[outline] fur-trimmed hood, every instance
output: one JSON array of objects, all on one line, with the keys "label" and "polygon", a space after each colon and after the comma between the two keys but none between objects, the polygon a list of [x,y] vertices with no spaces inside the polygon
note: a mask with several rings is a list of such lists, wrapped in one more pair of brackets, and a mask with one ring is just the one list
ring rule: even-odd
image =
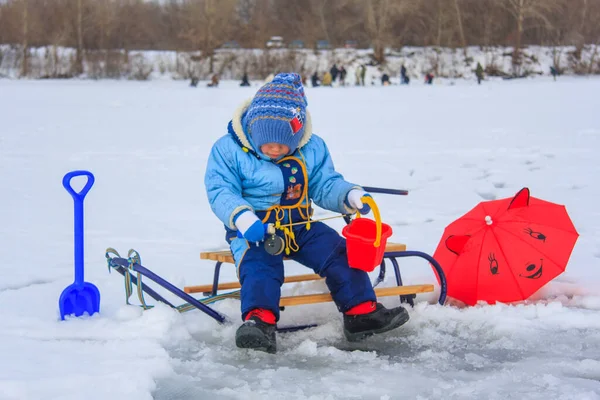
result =
[{"label": "fur-trimmed hood", "polygon": [[[241,145],[258,153],[260,153],[260,149],[254,148],[253,144],[244,131],[242,124],[242,117],[244,113],[248,108],[252,101],[251,97],[240,105],[235,111],[231,122],[233,130],[233,134],[235,134],[237,140]],[[308,143],[312,135],[312,123],[310,114],[308,110],[306,110],[306,118],[303,135],[299,143],[297,148],[301,148]],[[292,153],[297,149],[291,149]]]}]

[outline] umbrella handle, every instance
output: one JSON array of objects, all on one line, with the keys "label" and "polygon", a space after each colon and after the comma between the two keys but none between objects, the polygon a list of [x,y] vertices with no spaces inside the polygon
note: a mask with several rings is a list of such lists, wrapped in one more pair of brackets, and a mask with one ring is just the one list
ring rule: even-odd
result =
[{"label": "umbrella handle", "polygon": [[[89,191],[94,183],[95,179],[91,172],[82,170],[78,170],[67,173],[64,177],[62,182],[64,187],[71,195],[74,201],[74,252],[75,274],[75,284],[81,286],[84,282],[84,239],[83,235],[84,227],[84,216],[83,202],[86,195]],[[87,176],[88,180],[83,188],[80,192],[77,192],[72,188],[70,183],[71,179],[78,176]]]},{"label": "umbrella handle", "polygon": [[[365,204],[370,206],[375,218],[376,226],[376,238],[374,242],[374,247],[379,247],[381,243],[382,228],[382,224],[380,215],[378,207],[374,199],[370,196],[366,195],[361,197],[361,201]],[[360,212],[357,212],[356,218],[360,218]]]}]

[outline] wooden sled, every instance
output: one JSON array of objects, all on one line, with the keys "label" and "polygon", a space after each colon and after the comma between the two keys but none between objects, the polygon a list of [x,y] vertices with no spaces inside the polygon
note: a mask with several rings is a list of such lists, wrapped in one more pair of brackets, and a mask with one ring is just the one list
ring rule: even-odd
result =
[{"label": "wooden sled", "polygon": [[[412,305],[417,294],[422,293],[433,292],[435,287],[431,284],[409,285],[403,285],[398,264],[396,257],[415,256],[426,258],[432,258],[423,253],[406,251],[406,245],[398,243],[387,243],[383,260],[380,266],[379,275],[373,285],[375,287],[385,278],[386,266],[386,259],[392,263],[396,276],[397,287],[374,288],[377,298],[396,295],[400,296],[400,301]],[[223,264],[235,264],[230,250],[199,253],[201,259],[215,261],[213,283],[208,285],[190,286],[184,287],[184,292],[189,294],[194,293],[201,293],[206,296],[217,296],[219,291],[239,289],[241,286],[239,282],[233,282],[219,283],[220,269]],[[330,293],[322,293],[281,297],[280,307],[319,303],[333,301]],[[316,274],[305,274],[285,277],[284,283],[293,283],[325,279]],[[440,293],[439,303],[443,304],[445,300],[445,290]],[[439,267],[438,273],[444,274]],[[444,290],[445,288],[445,277],[444,280]]]}]

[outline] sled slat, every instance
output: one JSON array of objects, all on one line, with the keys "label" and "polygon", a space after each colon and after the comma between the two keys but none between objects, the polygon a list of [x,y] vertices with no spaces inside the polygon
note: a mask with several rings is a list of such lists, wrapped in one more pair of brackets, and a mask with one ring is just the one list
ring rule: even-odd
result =
[{"label": "sled slat", "polygon": [[[401,286],[381,288],[375,288],[376,297],[380,297],[396,295],[405,295],[430,292],[433,292],[434,288],[432,284],[427,284],[423,285],[417,285]],[[280,300],[280,306],[289,306],[327,302],[332,301],[332,296],[328,293],[321,294],[314,294],[282,297]]]},{"label": "sled slat", "polygon": [[[322,279],[319,275],[315,274],[306,274],[304,275],[300,275],[290,276],[285,278],[284,283],[290,283],[306,281],[312,281]],[[189,286],[184,287],[184,292],[186,293],[211,292],[214,286],[210,284],[209,285]],[[240,282],[226,282],[218,285],[218,290],[224,290],[237,289],[241,287]]]},{"label": "sled slat", "polygon": [[[216,261],[226,263],[234,263],[233,256],[229,250],[220,251],[200,252],[200,259]],[[387,243],[385,250],[386,252],[390,252],[405,251],[407,245],[399,243]]]},{"label": "sled slat", "polygon": [[225,250],[223,251],[201,252],[200,255],[200,259],[210,260],[223,262],[226,263],[234,263],[233,257],[230,251],[229,250]]}]

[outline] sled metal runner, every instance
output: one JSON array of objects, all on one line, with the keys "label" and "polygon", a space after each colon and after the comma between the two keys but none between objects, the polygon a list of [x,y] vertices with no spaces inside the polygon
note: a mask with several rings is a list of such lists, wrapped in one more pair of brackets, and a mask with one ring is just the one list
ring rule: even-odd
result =
[{"label": "sled metal runner", "polygon": [[[132,292],[130,286],[135,284],[141,305],[145,309],[153,307],[147,305],[144,299],[144,293],[154,299],[182,312],[194,309],[200,310],[220,323],[228,322],[227,317],[207,305],[226,298],[239,298],[239,291],[221,294],[216,293],[220,290],[235,289],[239,287],[239,283],[235,282],[219,284],[220,269],[224,261],[216,261],[214,279],[212,285],[197,286],[180,289],[142,265],[139,255],[131,249],[129,258],[122,258],[114,249],[107,249],[106,256],[109,268],[115,270],[125,277],[127,302]],[[393,287],[375,288],[377,297],[399,295],[401,302],[413,305],[417,293],[433,292],[433,285],[403,285],[397,257],[419,257],[425,259],[434,267],[440,282],[439,304],[443,305],[446,298],[446,278],[440,265],[430,255],[417,251],[405,251],[385,251],[378,275],[373,284],[373,288],[384,280],[386,272],[386,260],[390,261],[394,269],[397,286]],[[280,307],[333,301],[328,293],[319,294],[281,297]],[[142,277],[146,277],[186,302],[179,306],[175,306],[147,284],[142,282]],[[286,283],[294,282],[311,281],[322,279],[319,275],[313,274],[286,277]],[[289,332],[316,326],[315,324],[277,328],[279,331]],[[225,252],[205,252],[201,257],[208,259],[226,256]],[[207,297],[197,299],[189,294],[202,291]],[[389,248],[397,248],[404,245],[389,243]]]}]

